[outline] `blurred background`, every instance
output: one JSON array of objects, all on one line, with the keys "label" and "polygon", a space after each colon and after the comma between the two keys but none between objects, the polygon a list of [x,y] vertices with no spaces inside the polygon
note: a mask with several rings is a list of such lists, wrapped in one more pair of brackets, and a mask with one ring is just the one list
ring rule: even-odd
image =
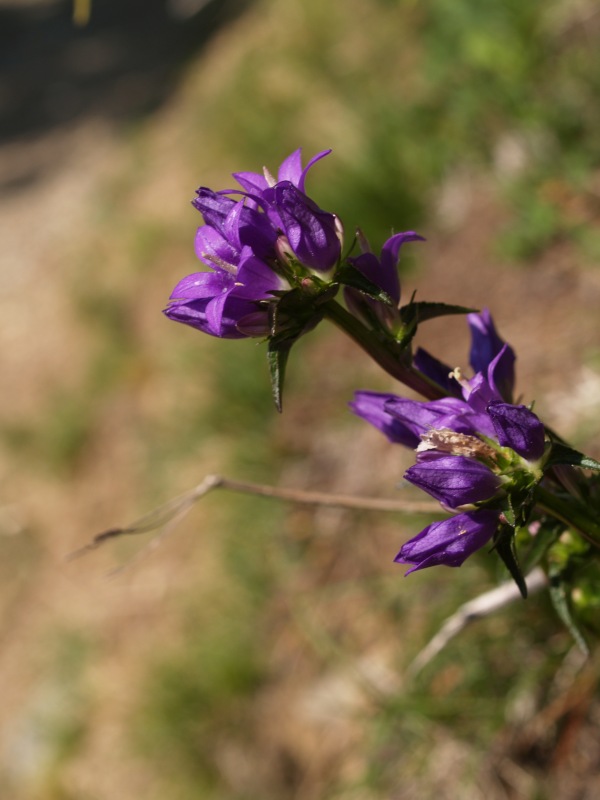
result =
[{"label": "blurred background", "polygon": [[[393,231],[415,228],[428,238],[403,252],[404,295],[492,309],[500,331],[517,351],[519,390],[544,418],[589,454],[600,457],[600,3],[586,0],[480,3],[461,0],[93,0],[88,23],[76,25],[67,0],[0,0],[0,355],[4,388],[0,396],[0,797],[10,800],[110,800],[143,796],[149,800],[409,800],[416,799],[591,800],[600,794],[600,712],[597,656],[584,666],[543,594],[471,626],[412,682],[405,669],[450,613],[504,576],[485,553],[458,570],[438,569],[407,578],[391,561],[402,543],[425,524],[423,518],[304,508],[216,493],[205,499],[160,547],[112,578],[106,573],[133,560],[152,535],[117,541],[72,563],[64,557],[103,528],[126,523],[197,484],[208,473],[297,487],[393,498],[410,458],[345,409],[355,388],[394,390],[392,384],[336,331],[320,329],[300,342],[291,359],[283,416],[272,408],[264,348],[252,341],[222,342],[169,322],[160,313],[176,281],[197,268],[192,242],[200,219],[189,202],[198,186],[230,187],[232,171],[272,169],[299,146],[306,157],[330,146],[334,153],[311,171],[307,189],[320,205],[341,215],[349,236],[359,224],[376,250]],[[463,319],[427,323],[419,342],[454,364],[467,366],[468,337]]]}]

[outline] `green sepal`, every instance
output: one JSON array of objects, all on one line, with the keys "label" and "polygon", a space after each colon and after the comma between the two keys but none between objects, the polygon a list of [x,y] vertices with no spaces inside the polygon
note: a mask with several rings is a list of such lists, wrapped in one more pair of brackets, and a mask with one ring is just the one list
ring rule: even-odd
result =
[{"label": "green sepal", "polygon": [[402,348],[407,348],[415,335],[419,324],[428,320],[447,315],[472,313],[473,309],[460,306],[429,302],[416,302],[411,299],[409,303],[399,308],[400,322],[401,323],[396,335],[396,339]]},{"label": "green sepal", "polygon": [[558,615],[571,634],[578,647],[587,658],[589,655],[589,649],[585,640],[579,629],[575,623],[572,616],[566,588],[566,584],[563,578],[563,573],[555,567],[551,566],[549,574],[549,589],[551,600]]},{"label": "green sepal", "polygon": [[600,462],[576,450],[558,442],[553,442],[549,458],[545,465],[546,468],[556,465],[564,464],[592,470],[596,471],[600,471]]},{"label": "green sepal", "polygon": [[415,302],[411,302],[400,308],[400,316],[403,323],[408,326],[417,325],[421,323],[441,316],[474,313],[476,309],[442,303],[422,301],[423,302]]},{"label": "green sepal", "polygon": [[335,281],[340,284],[359,291],[364,295],[368,297],[383,303],[389,306],[393,306],[394,302],[391,296],[374,283],[364,276],[360,271],[350,264],[343,264],[337,271],[335,275]]},{"label": "green sepal", "polygon": [[526,599],[528,595],[528,589],[520,567],[517,560],[514,542],[514,531],[509,525],[501,525],[497,533],[495,540],[495,549],[518,587],[523,599]]}]

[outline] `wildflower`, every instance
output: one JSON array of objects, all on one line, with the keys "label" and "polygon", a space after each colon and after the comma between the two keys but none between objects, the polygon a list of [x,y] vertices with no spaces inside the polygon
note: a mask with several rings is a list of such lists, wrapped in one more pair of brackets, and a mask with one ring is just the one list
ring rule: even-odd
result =
[{"label": "wildflower", "polygon": [[353,288],[346,288],[344,293],[347,306],[352,313],[368,324],[372,322],[373,316],[387,328],[393,330],[399,326],[400,320],[398,308],[400,303],[401,291],[397,265],[399,258],[400,249],[405,242],[424,241],[423,237],[413,231],[409,231],[393,235],[384,243],[379,259],[371,250],[367,241],[359,230],[358,239],[363,252],[359,256],[348,259],[350,264],[358,270],[373,284],[387,294],[392,301],[391,305],[368,297]]},{"label": "wildflower", "polygon": [[[326,271],[338,264],[341,250],[340,227],[334,215],[321,210],[304,192],[305,177],[311,166],[330,151],[319,153],[302,169],[301,151],[297,150],[282,163],[276,182],[265,168],[264,175],[238,172],[235,176],[243,190],[215,192],[205,187],[199,188],[193,206],[202,213],[205,223],[196,233],[195,248],[199,260],[212,271],[193,273],[177,283],[164,314],[168,317],[220,338],[236,338],[274,334],[271,309],[277,298],[297,285],[302,286],[311,270]],[[233,199],[231,195],[242,194],[242,199]]]},{"label": "wildflower", "polygon": [[[459,370],[452,371],[452,378],[463,397],[452,396],[433,401],[419,401],[382,394],[357,392],[350,408],[395,441],[416,448],[417,462],[404,473],[406,480],[436,498],[446,510],[460,513],[450,519],[430,525],[414,538],[405,544],[396,560],[415,565],[414,570],[441,563],[456,567],[493,537],[501,522],[512,519],[515,526],[524,522],[535,487],[542,477],[542,459],[546,448],[544,427],[536,415],[526,407],[505,402],[500,387],[512,394],[514,353],[499,337],[488,312],[470,315],[472,342],[470,360],[479,370],[470,380],[464,379]],[[426,353],[420,362],[440,375],[443,365]],[[520,508],[518,524],[514,511]]]},{"label": "wildflower", "polygon": [[[475,374],[485,376],[495,395],[499,398],[511,403],[514,389],[514,365],[516,358],[513,349],[501,339],[497,332],[489,310],[485,307],[481,312],[468,314],[467,319],[471,334],[471,343],[469,362]],[[436,383],[451,396],[462,396],[464,392],[454,371],[422,348],[418,348],[413,359],[413,366]],[[476,388],[474,384],[471,389]]]},{"label": "wildflower", "polygon": [[487,544],[495,534],[498,524],[499,512],[492,510],[479,510],[459,514],[444,520],[432,523],[412,539],[404,544],[394,560],[398,563],[413,565],[406,574],[431,566],[442,565],[458,567],[472,554]]},{"label": "wildflower", "polygon": [[482,312],[469,314],[467,319],[471,332],[472,341],[469,360],[475,373],[484,373],[493,364],[492,376],[489,380],[495,387],[502,398],[509,402],[511,401],[515,383],[514,365],[516,358],[513,349],[502,340],[497,332],[489,310],[485,308]]},{"label": "wildflower", "polygon": [[455,509],[462,506],[472,505],[495,496],[502,485],[500,477],[480,461],[463,455],[448,455],[436,453],[433,458],[429,450],[426,457],[420,459],[418,463],[408,469],[404,476],[409,482],[428,493],[449,509]]}]

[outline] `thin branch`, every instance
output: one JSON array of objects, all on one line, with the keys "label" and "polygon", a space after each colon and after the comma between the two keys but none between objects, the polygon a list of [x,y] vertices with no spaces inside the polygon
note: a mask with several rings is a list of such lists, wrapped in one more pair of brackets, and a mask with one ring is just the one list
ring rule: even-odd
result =
[{"label": "thin branch", "polygon": [[[408,678],[413,678],[444,649],[448,643],[471,623],[489,615],[521,599],[521,593],[516,584],[510,581],[482,594],[460,606],[456,612],[444,622],[441,628],[425,647],[420,652],[409,666],[406,673]],[[530,596],[547,586],[547,577],[541,568],[537,567],[525,579]]]},{"label": "thin branch", "polygon": [[251,495],[278,499],[299,504],[336,507],[351,509],[381,512],[400,512],[414,514],[440,514],[440,508],[437,504],[429,502],[391,500],[291,489],[230,479],[217,475],[208,475],[193,489],[185,494],[166,503],[126,527],[111,528],[96,535],[89,543],[70,554],[67,558],[71,560],[96,549],[109,540],[126,535],[135,535],[155,530],[161,531],[143,552],[156,547],[176,526],[185,516],[196,502],[213,490],[220,489]]}]

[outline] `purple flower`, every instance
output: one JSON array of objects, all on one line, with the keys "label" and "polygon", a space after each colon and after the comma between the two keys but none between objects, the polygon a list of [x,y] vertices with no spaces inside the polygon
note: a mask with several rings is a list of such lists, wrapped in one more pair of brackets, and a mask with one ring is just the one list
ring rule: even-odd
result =
[{"label": "purple flower", "polygon": [[[164,312],[167,317],[218,337],[229,338],[267,335],[272,332],[266,301],[275,301],[277,293],[291,289],[295,278],[299,281],[306,276],[306,269],[328,270],[337,264],[341,250],[339,228],[334,215],[323,211],[304,193],[305,177],[311,166],[330,151],[319,152],[303,170],[301,160],[301,150],[297,150],[284,161],[279,170],[277,183],[270,174],[240,173],[235,175],[243,190],[241,200],[228,196],[241,191],[216,192],[204,187],[199,188],[193,205],[202,213],[205,223],[196,233],[195,248],[199,260],[212,271],[192,273],[178,283]],[[289,254],[299,263],[290,265]]]},{"label": "purple flower", "polygon": [[469,505],[489,499],[496,495],[502,484],[501,479],[481,462],[461,455],[446,455],[427,451],[424,458],[408,469],[404,476],[407,481],[424,490],[448,508],[455,509],[465,505]]},{"label": "purple flower", "polygon": [[367,297],[355,289],[347,287],[344,292],[347,305],[352,314],[369,323],[370,315],[375,314],[386,327],[392,328],[399,319],[397,308],[400,302],[401,292],[398,271],[398,265],[400,249],[404,243],[416,241],[424,241],[423,237],[413,231],[409,231],[395,234],[384,243],[379,259],[372,253],[365,238],[358,231],[358,238],[363,252],[358,256],[347,260],[357,269],[372,283],[387,294],[393,302],[393,307],[381,302]]},{"label": "purple flower", "polygon": [[204,272],[191,274],[179,282],[172,292],[170,305],[163,311],[168,318],[188,325],[211,335],[223,338],[241,338],[249,335],[256,336],[265,335],[270,331],[267,310],[260,310],[257,300],[272,298],[273,291],[285,288],[285,282],[251,253],[250,248],[244,248],[240,254],[238,266],[215,264],[215,272]]},{"label": "purple flower", "polygon": [[284,233],[294,255],[302,265],[320,271],[328,271],[337,265],[341,254],[341,244],[338,224],[334,215],[321,210],[314,202],[288,181],[284,181],[261,193],[268,214],[274,225]]},{"label": "purple flower", "polygon": [[498,402],[491,402],[487,408],[487,413],[491,417],[499,443],[503,446],[509,447],[527,460],[536,461],[543,455],[545,447],[545,435],[544,426],[536,415],[524,405],[514,405]]},{"label": "purple flower", "polygon": [[482,412],[486,403],[493,399],[511,401],[514,388],[514,369],[515,355],[513,349],[499,337],[488,309],[484,309],[481,313],[472,313],[467,316],[471,334],[470,364],[476,375],[469,381],[461,381],[463,390],[450,367],[437,359],[423,349],[418,348],[413,359],[413,366],[436,383],[450,396],[467,396],[476,386],[470,386],[478,375],[487,381],[488,398],[478,406]]},{"label": "purple flower", "polygon": [[[516,357],[513,349],[500,338],[497,332],[489,310],[486,308],[480,313],[469,314],[467,318],[471,331],[472,342],[470,353],[470,363],[475,373],[485,373],[504,400],[510,402],[513,394],[515,378],[514,365]],[[491,368],[491,372],[487,371]]]},{"label": "purple flower", "polygon": [[471,555],[489,542],[495,534],[499,520],[499,511],[482,509],[471,512],[462,513],[439,522],[435,522],[425,528],[416,536],[404,544],[395,559],[397,563],[413,565],[406,575],[423,568],[439,565],[458,567]]}]

